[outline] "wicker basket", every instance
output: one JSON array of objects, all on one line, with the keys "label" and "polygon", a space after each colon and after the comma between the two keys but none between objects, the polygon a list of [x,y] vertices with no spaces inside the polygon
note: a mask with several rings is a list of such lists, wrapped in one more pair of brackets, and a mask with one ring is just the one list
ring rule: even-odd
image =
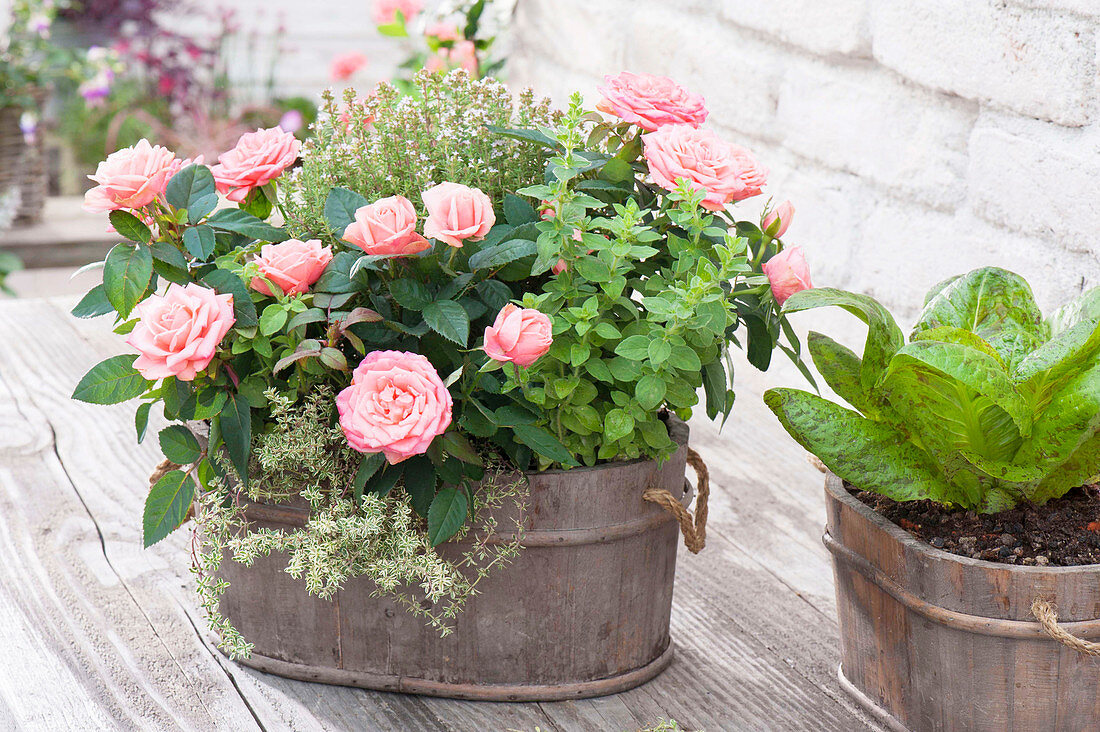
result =
[{"label": "wicker basket", "polygon": [[34,144],[27,144],[19,123],[25,109],[20,107],[2,106],[0,110],[0,193],[5,193],[15,186],[20,192],[20,201],[15,220],[17,224],[35,223],[41,219],[47,192],[47,178],[42,133],[36,134]]}]

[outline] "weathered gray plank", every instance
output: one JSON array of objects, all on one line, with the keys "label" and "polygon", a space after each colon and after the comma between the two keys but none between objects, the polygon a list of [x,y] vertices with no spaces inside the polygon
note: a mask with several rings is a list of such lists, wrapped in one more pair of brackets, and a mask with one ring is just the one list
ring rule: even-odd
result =
[{"label": "weathered gray plank", "polygon": [[115,532],[88,511],[75,485],[89,478],[109,484],[112,456],[94,422],[82,427],[88,473],[70,474],[58,456],[53,426],[28,391],[28,375],[42,384],[59,377],[21,371],[26,358],[43,357],[42,372],[51,367],[47,349],[35,350],[52,342],[33,333],[15,332],[9,316],[0,325],[3,343],[34,345],[0,352],[0,459],[0,544],[6,560],[0,563],[1,609],[5,618],[5,653],[0,655],[1,693],[8,716],[27,729],[130,728],[153,725],[166,729],[256,728],[251,716],[216,664],[194,662],[209,654],[200,639],[182,625],[186,615],[156,585],[156,551],[144,555],[135,541],[115,541]]},{"label": "weathered gray plank", "polygon": [[[68,491],[69,504],[55,509],[54,527],[81,515],[93,533],[97,522],[104,544],[71,534],[54,539],[60,567],[99,553],[102,577],[120,577],[114,593],[92,597],[84,605],[104,614],[83,633],[112,635],[138,659],[133,681],[157,693],[182,726],[206,727],[183,678],[190,677],[213,716],[244,730],[256,714],[268,729],[397,729],[420,730],[511,729],[575,730],[634,729],[674,716],[686,729],[859,729],[869,725],[835,689],[836,632],[830,566],[818,539],[824,517],[818,475],[758,401],[760,381],[740,382],[738,408],[721,436],[697,421],[692,436],[714,473],[709,547],[698,557],[681,552],[673,616],[678,659],[664,675],[643,687],[616,697],[538,705],[468,703],[320,686],[278,678],[239,667],[213,652],[192,595],[183,535],[174,537],[148,551],[140,548],[140,515],[148,471],[157,460],[155,442],[134,449],[131,406],[97,407],[70,402],[71,387],[91,364],[120,350],[121,338],[110,333],[106,321],[73,321],[62,302],[0,303],[0,343],[21,345],[0,349],[0,380],[23,390],[13,400],[31,427],[0,431],[0,446],[10,441],[22,450],[55,452],[57,493]],[[128,726],[135,719],[107,682],[89,673],[86,682],[91,705],[118,726]],[[110,658],[108,651],[70,647],[56,656],[70,667],[87,655]],[[0,531],[12,531],[7,504],[23,504],[25,499],[7,499],[0,490]],[[0,725],[12,710],[0,687]],[[23,488],[37,480],[22,472],[16,484]],[[154,657],[163,665],[159,671],[145,669]],[[159,636],[161,645],[155,654],[149,645]],[[48,576],[47,587],[64,581]],[[71,602],[61,613],[76,612]]]}]

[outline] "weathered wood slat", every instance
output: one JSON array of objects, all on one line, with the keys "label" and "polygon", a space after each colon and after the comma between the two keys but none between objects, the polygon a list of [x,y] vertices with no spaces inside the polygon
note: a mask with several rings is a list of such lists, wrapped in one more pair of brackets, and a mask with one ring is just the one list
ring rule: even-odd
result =
[{"label": "weathered wood slat", "polygon": [[[699,557],[680,552],[672,624],[678,659],[661,677],[633,691],[602,699],[540,704],[481,704],[315,685],[262,674],[231,663],[215,651],[194,600],[183,533],[147,550],[140,549],[140,517],[148,472],[158,459],[155,439],[133,446],[132,405],[97,407],[69,401],[70,389],[89,366],[123,348],[104,320],[78,322],[67,315],[67,303],[48,301],[0,302],[0,390],[0,461],[11,476],[0,483],[0,551],[8,551],[10,534],[22,563],[42,563],[36,571],[0,565],[0,585],[20,588],[12,600],[0,590],[0,618],[18,646],[33,649],[41,636],[50,652],[39,669],[55,688],[68,687],[63,704],[50,693],[45,713],[63,729],[66,712],[106,720],[105,727],[158,726],[203,729],[265,729],[470,730],[632,730],[664,717],[677,718],[685,729],[778,729],[849,730],[875,727],[842,696],[835,680],[837,634],[828,559],[818,540],[824,515],[818,475],[758,401],[761,381],[739,378],[739,404],[721,436],[702,420],[693,422],[693,440],[714,475],[708,548]],[[10,701],[11,692],[0,682],[0,724],[27,719],[36,709]],[[73,688],[59,675],[67,673],[79,681]]]}]

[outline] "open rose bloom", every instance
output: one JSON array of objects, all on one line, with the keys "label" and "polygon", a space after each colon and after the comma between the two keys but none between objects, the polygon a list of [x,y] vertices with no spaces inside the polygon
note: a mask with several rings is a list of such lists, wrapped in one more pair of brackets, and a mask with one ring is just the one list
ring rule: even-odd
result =
[{"label": "open rose bloom", "polygon": [[153,295],[138,305],[135,312],[140,320],[125,342],[141,352],[133,365],[146,379],[153,380],[173,376],[182,381],[191,381],[210,364],[223,338],[235,322],[232,295],[223,295],[193,282],[184,286],[172,282],[163,295]]},{"label": "open rose bloom", "polygon": [[301,144],[293,134],[278,127],[261,129],[242,135],[235,147],[219,156],[219,163],[211,168],[219,193],[225,194],[229,200],[237,202],[243,201],[253,189],[261,187],[277,178],[297,160]]},{"label": "open rose bloom", "polygon": [[433,440],[444,432],[451,423],[452,401],[451,395],[428,359],[418,354],[394,351],[378,351],[368,354],[354,371],[351,385],[339,393],[337,400],[341,427],[350,445],[359,452],[382,452],[389,463],[395,464],[426,451]]},{"label": "open rose bloom", "polygon": [[605,85],[598,88],[603,98],[597,105],[598,109],[635,124],[647,131],[654,131],[665,125],[676,124],[687,124],[698,128],[706,119],[708,113],[702,96],[690,93],[667,77],[624,72],[616,76],[605,76]]},{"label": "open rose bloom", "polygon": [[477,241],[484,238],[496,221],[492,202],[486,194],[479,189],[445,181],[423,192],[422,197],[428,212],[428,218],[425,224],[425,234],[455,247],[462,247],[465,240]]},{"label": "open rose bloom", "polygon": [[718,211],[731,202],[740,201],[760,194],[766,184],[768,172],[747,149],[724,141],[711,131],[684,125],[668,125],[643,137],[644,152],[653,180],[667,190],[675,190],[678,179],[687,179],[693,188],[707,192],[702,205],[709,210]]},{"label": "open rose bloom", "polygon": [[417,232],[417,214],[411,202],[402,196],[391,196],[355,210],[355,219],[344,231],[343,240],[361,249],[369,255],[392,256],[410,256],[431,248],[430,242]]},{"label": "open rose bloom", "polygon": [[88,178],[98,184],[86,192],[83,207],[87,212],[100,213],[121,209],[138,209],[149,204],[164,193],[169,180],[185,164],[174,153],[159,145],[153,146],[143,138],[136,145],[114,152],[99,164],[95,173]]},{"label": "open rose bloom", "polygon": [[282,289],[284,295],[291,295],[303,293],[319,279],[325,268],[332,259],[331,247],[322,245],[319,239],[304,241],[292,239],[278,244],[266,244],[262,247],[260,256],[254,260],[263,277],[252,278],[251,285],[253,289],[266,295],[273,295],[264,277]]}]

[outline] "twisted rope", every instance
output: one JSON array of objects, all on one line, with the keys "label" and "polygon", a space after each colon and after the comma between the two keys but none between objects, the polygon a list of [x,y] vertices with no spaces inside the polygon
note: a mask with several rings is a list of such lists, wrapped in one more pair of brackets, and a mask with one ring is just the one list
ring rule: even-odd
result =
[{"label": "twisted rope", "polygon": [[694,449],[687,447],[687,462],[693,469],[697,476],[696,512],[694,516],[666,489],[647,487],[643,493],[643,500],[655,503],[674,515],[679,524],[687,549],[696,555],[704,548],[708,510],[709,487],[709,471],[700,455]]},{"label": "twisted rope", "polygon": [[1059,626],[1057,620],[1057,613],[1053,605],[1045,600],[1037,598],[1032,602],[1031,611],[1045,631],[1050,637],[1068,647],[1082,653],[1092,656],[1100,656],[1100,643],[1090,642],[1073,635]]}]

